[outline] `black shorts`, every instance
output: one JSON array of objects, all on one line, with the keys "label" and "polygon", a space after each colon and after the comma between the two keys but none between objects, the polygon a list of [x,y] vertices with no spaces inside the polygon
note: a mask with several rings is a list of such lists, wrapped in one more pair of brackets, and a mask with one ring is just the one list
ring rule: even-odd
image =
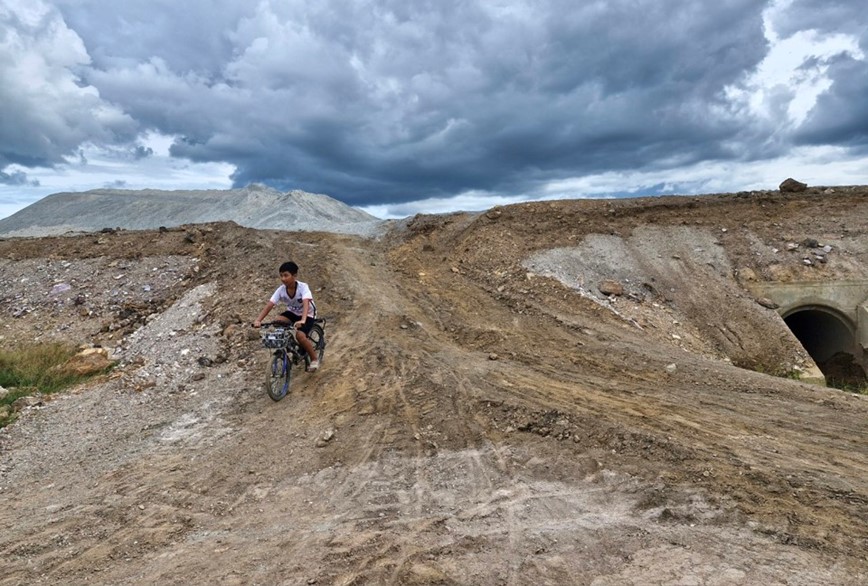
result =
[{"label": "black shorts", "polygon": [[[303,326],[297,329],[302,332],[307,336],[314,324],[314,319],[309,317],[308,317]],[[289,320],[293,324],[301,320],[301,316],[293,313],[289,311],[285,311],[280,314]]]}]

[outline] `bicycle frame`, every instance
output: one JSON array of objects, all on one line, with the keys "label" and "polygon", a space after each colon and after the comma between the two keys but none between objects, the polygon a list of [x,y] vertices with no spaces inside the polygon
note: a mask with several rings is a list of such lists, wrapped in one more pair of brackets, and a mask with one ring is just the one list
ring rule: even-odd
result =
[{"label": "bicycle frame", "polygon": [[[272,355],[266,375],[266,389],[269,396],[275,401],[279,401],[288,393],[292,368],[303,363],[306,371],[309,364],[309,356],[304,348],[298,342],[296,335],[297,331],[294,325],[284,322],[275,321],[261,324],[262,329],[276,328],[271,332],[263,331],[262,338],[263,346],[271,351]],[[316,335],[312,341],[320,360],[325,349],[324,331],[325,319],[316,319],[313,331]]]}]

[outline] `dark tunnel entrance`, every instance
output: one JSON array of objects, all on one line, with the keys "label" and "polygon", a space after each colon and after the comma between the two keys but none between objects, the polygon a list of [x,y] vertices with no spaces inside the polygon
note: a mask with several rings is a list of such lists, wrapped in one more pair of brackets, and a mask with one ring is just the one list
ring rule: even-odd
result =
[{"label": "dark tunnel entrance", "polygon": [[862,351],[856,342],[854,331],[846,319],[833,310],[819,306],[809,306],[798,309],[784,317],[784,321],[816,363],[824,375],[829,386],[843,389],[862,388],[868,379],[862,365]]}]

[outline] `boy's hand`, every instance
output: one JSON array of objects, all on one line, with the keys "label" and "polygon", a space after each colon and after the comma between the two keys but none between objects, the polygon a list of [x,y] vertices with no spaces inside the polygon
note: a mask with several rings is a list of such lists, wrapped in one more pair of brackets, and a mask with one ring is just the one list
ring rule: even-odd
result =
[{"label": "boy's hand", "polygon": [[256,328],[260,328],[261,326],[261,320],[256,319],[252,324],[253,327]]}]

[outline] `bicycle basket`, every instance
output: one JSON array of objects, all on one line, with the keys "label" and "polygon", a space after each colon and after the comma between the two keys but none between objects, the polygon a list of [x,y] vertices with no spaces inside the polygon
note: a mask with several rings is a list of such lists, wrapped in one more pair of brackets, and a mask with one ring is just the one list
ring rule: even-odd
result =
[{"label": "bicycle basket", "polygon": [[290,330],[281,328],[273,331],[265,332],[262,335],[262,341],[265,348],[282,348],[286,346],[289,340],[290,334]]}]

